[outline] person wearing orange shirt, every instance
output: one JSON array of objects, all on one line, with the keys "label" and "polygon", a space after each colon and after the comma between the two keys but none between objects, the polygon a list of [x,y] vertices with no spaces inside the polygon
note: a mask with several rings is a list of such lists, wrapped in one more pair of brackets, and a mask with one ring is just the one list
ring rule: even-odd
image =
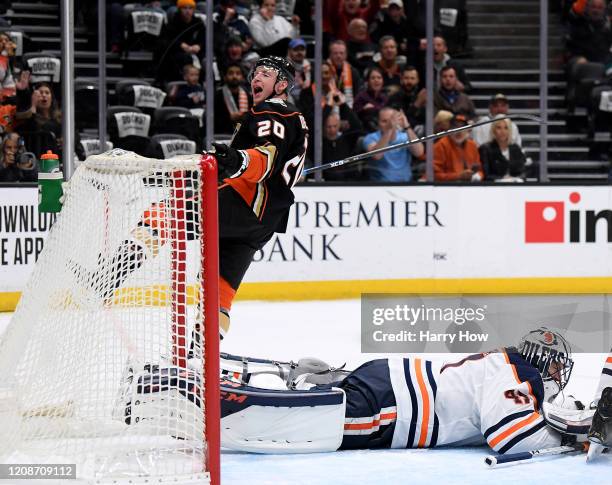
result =
[{"label": "person wearing orange shirt", "polygon": [[[470,130],[465,130],[460,132],[452,134],[439,140],[434,146],[434,173],[435,181],[447,181],[478,182],[484,179],[484,175],[477,144],[470,137]],[[466,117],[462,115],[455,115],[452,119],[450,125],[450,129],[467,126],[468,122]]]}]

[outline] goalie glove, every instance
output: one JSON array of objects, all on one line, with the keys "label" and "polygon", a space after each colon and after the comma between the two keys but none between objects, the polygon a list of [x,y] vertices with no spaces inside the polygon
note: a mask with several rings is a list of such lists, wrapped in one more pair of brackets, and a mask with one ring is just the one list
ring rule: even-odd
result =
[{"label": "goalie glove", "polygon": [[227,178],[237,178],[245,172],[249,164],[249,156],[245,151],[236,149],[222,143],[212,143],[214,149],[211,153],[215,155],[218,163],[218,178],[220,182]]}]

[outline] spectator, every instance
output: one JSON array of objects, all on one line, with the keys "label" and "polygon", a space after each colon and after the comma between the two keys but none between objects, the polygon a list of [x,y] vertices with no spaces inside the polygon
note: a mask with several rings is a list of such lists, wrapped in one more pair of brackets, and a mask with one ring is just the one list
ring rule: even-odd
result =
[{"label": "spectator", "polygon": [[37,180],[37,171],[33,160],[29,158],[21,159],[18,153],[22,145],[22,141],[20,137],[17,133],[10,133],[5,135],[0,145],[0,182],[32,182]]},{"label": "spectator", "polygon": [[284,57],[286,54],[289,41],[299,35],[299,17],[293,16],[291,23],[281,16],[275,14],[276,8],[276,0],[259,0],[259,9],[250,19],[249,26],[253,38],[255,42],[256,48],[261,56],[276,55]]},{"label": "spectator", "polygon": [[245,80],[241,66],[237,63],[229,65],[224,75],[224,84],[216,90],[215,99],[215,133],[225,133],[230,134],[234,132],[234,126],[243,119],[252,103],[249,93],[242,86]]},{"label": "spectator", "polygon": [[177,0],[178,13],[170,20],[166,33],[164,51],[160,60],[159,77],[165,80],[178,80],[183,67],[188,64],[192,64],[198,68],[202,67],[201,59],[203,54],[202,49],[205,42],[205,27],[201,20],[194,15],[196,4],[195,0]]},{"label": "spectator", "polygon": [[[488,121],[494,118],[498,115],[507,115],[509,111],[509,105],[508,100],[505,95],[501,93],[496,93],[491,99],[489,105],[489,115],[481,117],[478,121],[481,122]],[[491,140],[491,127],[488,125],[482,125],[472,129],[472,136],[477,145],[481,146]],[[510,120],[511,126],[511,137],[514,143],[520,147],[522,146],[522,142],[518,128],[516,124]]]},{"label": "spectator", "polygon": [[365,20],[369,25],[380,8],[380,0],[369,0],[366,7],[361,6],[361,0],[326,0],[323,5],[323,31],[335,39],[346,41],[348,40],[348,25],[353,18],[360,18]]},{"label": "spectator", "polygon": [[[243,43],[239,37],[231,37],[224,47],[224,55],[220,56],[217,61],[218,68],[218,72],[225,72],[229,64],[239,63],[243,69],[243,72],[250,72],[250,69],[247,69],[244,63],[244,52]],[[219,82],[221,81],[219,75],[215,72],[215,80]]]},{"label": "spectator", "polygon": [[424,124],[425,120],[425,107],[427,94],[425,89],[419,87],[419,75],[417,69],[413,66],[405,66],[402,70],[400,81],[402,88],[389,99],[389,105],[403,111],[412,127],[416,127]]},{"label": "spectator", "polygon": [[390,0],[386,9],[381,9],[375,19],[372,28],[372,41],[379,42],[384,36],[391,36],[395,39],[398,49],[399,55],[410,56],[413,60],[413,55],[418,51],[421,37],[421,33],[417,27],[417,15],[412,15],[408,18],[405,13],[404,8],[404,4],[402,0]]},{"label": "spectator", "polygon": [[399,90],[400,84],[400,74],[405,62],[405,56],[398,57],[397,43],[393,37],[389,35],[390,36],[384,36],[380,39],[379,43],[380,59],[377,64],[383,72],[384,84],[389,95],[393,94]]},{"label": "spectator", "polygon": [[[29,88],[29,77],[26,73],[17,84],[18,103],[17,108],[16,118],[20,123],[19,128],[19,132],[35,132],[39,131],[51,133],[58,139],[61,137],[62,128],[61,123],[61,113],[51,87],[48,83],[39,83],[32,92]],[[49,147],[50,150],[56,147]]]},{"label": "spectator", "polygon": [[493,122],[489,125],[492,140],[479,147],[479,151],[485,175],[487,180],[514,181],[522,181],[524,177],[526,158],[520,146],[513,142],[511,129],[512,123],[508,118]]},{"label": "spectator", "polygon": [[457,78],[458,79],[456,89],[462,92],[469,92],[472,88],[471,84],[461,64],[451,58],[448,52],[448,48],[445,39],[441,36],[435,36],[433,40],[434,54],[434,63],[435,79],[438,84],[440,82],[441,72],[444,67],[453,67],[455,70]]},{"label": "spectator", "polygon": [[355,99],[353,108],[361,120],[366,130],[370,131],[374,131],[378,124],[378,112],[387,105],[388,98],[384,90],[384,80],[383,73],[379,67],[372,67],[367,74],[365,89],[360,92]]},{"label": "spectator", "polygon": [[[450,129],[450,124],[453,117],[454,116],[452,112],[444,110],[439,110],[436,114],[434,118],[433,127],[434,133],[440,133],[438,132],[446,131]],[[441,140],[438,139],[433,142],[436,143]]]},{"label": "spectator", "polygon": [[[344,94],[338,88],[336,84],[332,66],[328,62],[324,61],[321,66],[322,80],[322,87],[321,91],[323,111],[323,119],[333,112],[339,115],[340,119],[340,130],[344,132],[361,130],[361,123],[353,110],[349,107]],[[313,82],[310,89],[303,89],[300,96],[299,106],[307,121],[309,126],[312,127],[314,120],[314,94],[316,87]]]},{"label": "spectator", "polygon": [[315,11],[315,0],[296,0],[293,14],[298,16],[300,19],[300,31],[302,35],[314,35],[315,31],[314,25]]},{"label": "spectator", "polygon": [[[405,148],[386,152],[372,156],[373,162],[368,165],[369,179],[378,182],[410,182],[412,178],[412,169],[411,164],[412,156],[419,157],[424,153],[423,143],[416,143]],[[364,144],[368,152],[388,146],[406,142],[417,138],[404,114],[390,107],[383,107],[378,114],[378,130],[367,135],[364,140]]]},{"label": "spectator", "polygon": [[362,19],[356,18],[351,20],[348,26],[348,32],[349,38],[346,43],[346,47],[348,52],[348,62],[357,69],[358,72],[364,72],[372,63],[377,49],[375,44],[371,42],[368,32],[368,28],[367,23]]},{"label": "spectator", "polygon": [[237,38],[241,41],[243,51],[246,52],[250,50],[253,44],[253,39],[248,24],[248,20],[243,16],[237,13],[234,0],[221,0],[215,8],[213,15],[215,38],[215,53],[218,57],[222,56],[223,49],[229,40]]},{"label": "spectator", "polygon": [[199,81],[200,77],[200,69],[192,65],[187,65],[183,67],[183,78],[187,85],[174,86],[172,90],[169,94],[169,97],[173,105],[184,107],[188,109],[205,108],[205,92],[202,85]]},{"label": "spectator", "polygon": [[288,51],[288,59],[291,60],[295,68],[295,84],[290,94],[294,100],[300,99],[299,98],[301,90],[310,88],[312,80],[311,66],[310,62],[306,59],[306,42],[301,38],[297,38],[289,42]]},{"label": "spectator", "polygon": [[[434,146],[434,177],[436,181],[448,181],[477,182],[484,179],[484,175],[477,145],[470,137],[469,129],[461,132],[451,134],[440,139]],[[465,115],[455,115],[450,122],[451,129],[469,125]]]},{"label": "spectator", "polygon": [[436,111],[443,109],[458,114],[462,114],[472,120],[475,116],[475,108],[471,99],[465,94],[459,91],[457,86],[458,80],[456,74],[455,68],[450,66],[444,66],[440,72],[440,83],[439,87],[434,94],[434,105]]},{"label": "spectator", "polygon": [[335,70],[335,76],[337,81],[338,87],[344,94],[349,107],[353,107],[354,97],[356,93],[360,90],[362,83],[361,76],[355,67],[350,64],[347,60],[347,47],[345,42],[341,40],[331,41],[329,48],[329,61]]},{"label": "spectator", "polygon": [[[322,156],[324,161],[328,162],[342,160],[355,154],[355,150],[358,133],[354,131],[345,132],[341,130],[341,121],[340,117],[337,113],[333,112],[325,118],[322,148]],[[360,171],[354,163],[345,167],[339,167],[323,172],[325,180],[330,181],[341,181],[360,180]]]},{"label": "spectator", "polygon": [[16,45],[5,32],[0,32],[0,102],[4,103],[9,98],[13,98],[16,94],[16,87],[12,72],[11,59],[15,54]]},{"label": "spectator", "polygon": [[610,61],[610,49],[612,45],[612,32],[609,20],[606,17],[606,5],[604,0],[578,0],[573,3],[568,16],[570,31],[567,41],[567,48],[570,58],[568,62],[570,70],[576,63],[596,62],[605,63]]},{"label": "spectator", "polygon": [[294,14],[294,10],[296,5],[296,0],[278,0],[276,3],[276,14],[286,18],[292,18]]}]

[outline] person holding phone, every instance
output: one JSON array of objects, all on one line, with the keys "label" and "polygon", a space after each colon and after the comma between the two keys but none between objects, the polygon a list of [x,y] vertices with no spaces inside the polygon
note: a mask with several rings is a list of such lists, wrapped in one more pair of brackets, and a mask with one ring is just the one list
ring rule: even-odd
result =
[{"label": "person holding phone", "polygon": [[37,173],[35,159],[28,157],[24,150],[23,142],[20,136],[16,133],[8,133],[2,140],[0,144],[0,182],[33,182],[37,180]]}]

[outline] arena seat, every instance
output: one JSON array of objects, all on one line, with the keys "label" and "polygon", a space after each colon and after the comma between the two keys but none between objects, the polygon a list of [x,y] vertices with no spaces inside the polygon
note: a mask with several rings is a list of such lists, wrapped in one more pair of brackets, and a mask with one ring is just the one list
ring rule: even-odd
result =
[{"label": "arena seat", "polygon": [[132,106],[112,106],[108,108],[107,117],[107,121],[108,133],[111,141],[115,147],[133,151],[140,155],[146,156],[149,143],[149,136],[151,116],[142,112],[140,109]]}]

